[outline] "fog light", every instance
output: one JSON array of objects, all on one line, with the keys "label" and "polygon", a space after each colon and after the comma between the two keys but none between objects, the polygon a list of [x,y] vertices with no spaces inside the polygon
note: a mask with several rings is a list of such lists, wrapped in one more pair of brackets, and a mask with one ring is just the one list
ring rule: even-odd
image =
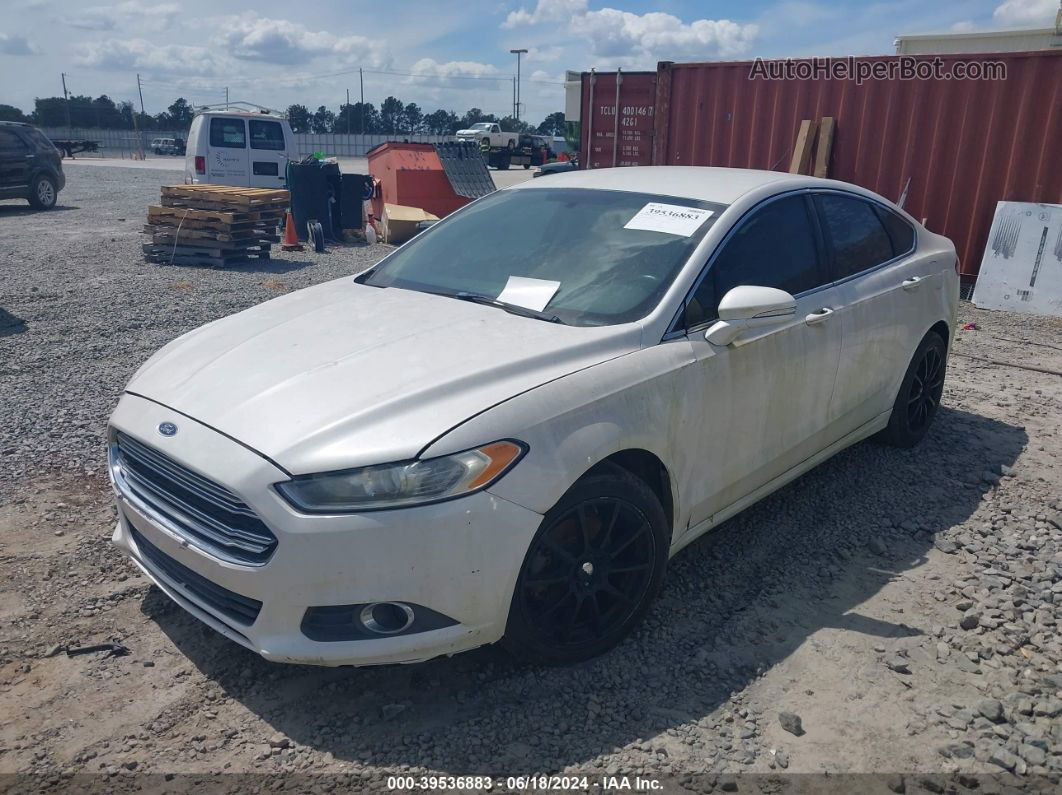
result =
[{"label": "fog light", "polygon": [[386,635],[394,634],[404,631],[414,622],[414,611],[408,604],[393,602],[383,602],[366,605],[361,611],[359,617],[361,624],[369,631],[377,634]]}]

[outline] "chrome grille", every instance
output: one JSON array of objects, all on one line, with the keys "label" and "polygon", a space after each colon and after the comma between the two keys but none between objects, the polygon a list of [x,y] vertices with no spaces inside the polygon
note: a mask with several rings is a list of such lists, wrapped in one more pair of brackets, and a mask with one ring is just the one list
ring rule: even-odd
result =
[{"label": "chrome grille", "polygon": [[220,559],[246,565],[262,565],[268,560],[276,546],[278,540],[249,507],[230,491],[127,435],[118,432],[111,447],[111,470],[118,488],[138,508],[197,547]]}]

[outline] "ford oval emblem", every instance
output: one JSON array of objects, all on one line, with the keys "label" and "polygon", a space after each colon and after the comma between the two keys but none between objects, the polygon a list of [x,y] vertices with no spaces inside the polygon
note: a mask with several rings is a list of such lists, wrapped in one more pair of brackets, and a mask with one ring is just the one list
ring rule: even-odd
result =
[{"label": "ford oval emblem", "polygon": [[158,427],[158,432],[162,435],[168,437],[174,436],[178,430],[177,426],[171,422],[163,422]]}]

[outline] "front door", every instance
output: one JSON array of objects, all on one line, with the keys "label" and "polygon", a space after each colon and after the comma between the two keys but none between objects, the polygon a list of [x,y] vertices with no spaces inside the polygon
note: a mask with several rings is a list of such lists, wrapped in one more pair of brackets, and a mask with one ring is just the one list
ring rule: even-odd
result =
[{"label": "front door", "polygon": [[254,187],[269,188],[283,188],[285,183],[287,159],[283,128],[280,122],[263,119],[248,119],[251,170],[250,185]]},{"label": "front door", "polygon": [[249,174],[246,123],[242,117],[211,117],[209,121],[209,148],[207,158],[207,182],[214,184],[238,186],[251,186]]},{"label": "front door", "polygon": [[[795,193],[768,201],[743,219],[723,243],[687,304],[687,334],[695,357],[687,390],[692,411],[689,458],[693,463],[688,491],[693,507],[690,520],[693,525],[708,519],[836,441],[831,402],[842,342],[842,327],[835,317],[841,296],[831,282],[806,193]],[[747,330],[728,346],[709,344],[703,333],[716,321],[718,302],[731,288],[742,285],[776,287],[796,297],[796,314],[772,326]]]}]

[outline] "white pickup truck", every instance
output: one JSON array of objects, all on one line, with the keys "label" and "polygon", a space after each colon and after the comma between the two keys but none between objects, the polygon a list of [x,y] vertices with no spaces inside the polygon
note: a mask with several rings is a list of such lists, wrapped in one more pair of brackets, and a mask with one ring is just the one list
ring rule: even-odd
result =
[{"label": "white pickup truck", "polygon": [[472,128],[456,131],[457,140],[472,141],[482,144],[486,140],[491,148],[506,148],[511,150],[517,147],[519,139],[519,133],[513,132],[503,132],[498,123],[483,122],[472,125]]}]

